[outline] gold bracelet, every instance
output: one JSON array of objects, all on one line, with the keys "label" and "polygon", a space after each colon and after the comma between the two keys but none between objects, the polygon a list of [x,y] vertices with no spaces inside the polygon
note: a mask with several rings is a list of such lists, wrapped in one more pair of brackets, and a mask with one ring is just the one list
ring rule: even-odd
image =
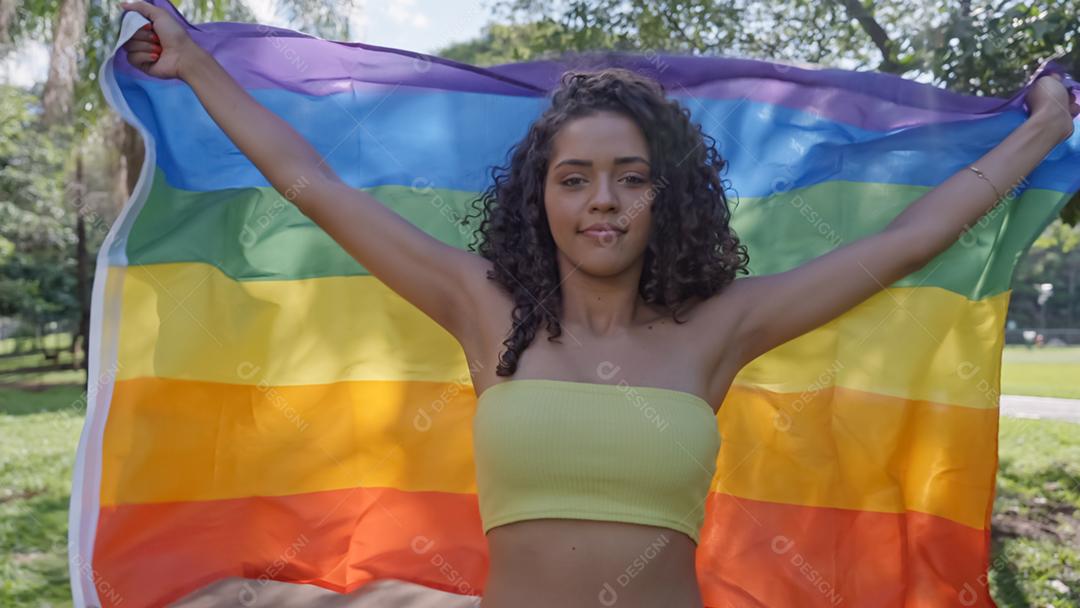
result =
[{"label": "gold bracelet", "polygon": [[991,181],[987,177],[983,172],[973,165],[970,165],[968,168],[974,172],[978,177],[987,182],[994,191],[997,196],[996,200],[1000,200],[1005,197],[1003,197]]}]

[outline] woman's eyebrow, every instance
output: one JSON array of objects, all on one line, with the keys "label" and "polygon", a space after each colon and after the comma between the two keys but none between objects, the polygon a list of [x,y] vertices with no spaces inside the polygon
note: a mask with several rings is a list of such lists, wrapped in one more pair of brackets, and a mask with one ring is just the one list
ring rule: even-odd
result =
[{"label": "woman's eyebrow", "polygon": [[[647,160],[639,156],[626,156],[622,157],[617,157],[613,163],[617,165],[638,162],[651,166]],[[554,165],[553,169],[563,165],[588,166],[593,166],[593,161],[582,159],[572,159],[565,159]]]}]

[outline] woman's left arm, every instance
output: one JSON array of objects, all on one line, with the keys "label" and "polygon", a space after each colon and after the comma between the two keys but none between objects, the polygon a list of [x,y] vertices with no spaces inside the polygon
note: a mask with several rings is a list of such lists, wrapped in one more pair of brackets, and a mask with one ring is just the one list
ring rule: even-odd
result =
[{"label": "woman's left arm", "polygon": [[951,245],[984,214],[1024,178],[1059,144],[1071,136],[1074,117],[1080,110],[1057,75],[1038,78],[1026,97],[1030,112],[1028,119],[974,164],[986,179],[967,166],[915,201],[880,232],[836,249],[788,272],[736,280],[717,306],[727,315],[735,314],[733,354],[739,359],[738,368],[767,351],[833,319],[903,277],[918,270]]}]

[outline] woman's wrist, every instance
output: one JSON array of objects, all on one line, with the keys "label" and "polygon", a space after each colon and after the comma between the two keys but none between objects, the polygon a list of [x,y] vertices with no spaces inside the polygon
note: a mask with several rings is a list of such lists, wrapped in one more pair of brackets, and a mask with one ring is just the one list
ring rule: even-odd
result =
[{"label": "woman's wrist", "polygon": [[1066,140],[1072,135],[1074,127],[1073,119],[1066,109],[1048,106],[1031,113],[1027,121],[1034,128],[1054,139],[1056,145]]},{"label": "woman's wrist", "polygon": [[196,77],[205,63],[211,61],[215,61],[213,57],[192,40],[189,37],[186,41],[186,46],[183,50],[178,61],[177,72],[179,78],[190,84],[190,79]]}]

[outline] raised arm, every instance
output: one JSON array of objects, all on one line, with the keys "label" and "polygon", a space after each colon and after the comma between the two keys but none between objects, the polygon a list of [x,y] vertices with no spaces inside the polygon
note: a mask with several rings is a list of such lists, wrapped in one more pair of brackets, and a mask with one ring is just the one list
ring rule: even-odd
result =
[{"label": "raised arm", "polygon": [[130,63],[151,75],[163,78],[180,78],[190,85],[211,117],[269,181],[275,189],[307,215],[377,278],[461,340],[474,303],[465,300],[484,292],[488,262],[475,254],[447,245],[419,229],[367,193],[343,183],[314,148],[286,122],[251,97],[208,53],[196,45],[167,11],[144,2],[122,2],[121,7],[138,12],[152,21],[152,30],[141,30],[124,46]]},{"label": "raised arm", "polygon": [[767,351],[833,319],[903,277],[918,270],[950,246],[1001,198],[1027,175],[1060,143],[1072,135],[1072,118],[1079,110],[1057,75],[1039,78],[1026,98],[1031,110],[1028,119],[973,165],[987,178],[985,180],[967,166],[911,204],[882,231],[849,244],[784,273],[736,280],[725,295],[708,304],[707,314],[734,315],[732,355],[738,368]]}]

